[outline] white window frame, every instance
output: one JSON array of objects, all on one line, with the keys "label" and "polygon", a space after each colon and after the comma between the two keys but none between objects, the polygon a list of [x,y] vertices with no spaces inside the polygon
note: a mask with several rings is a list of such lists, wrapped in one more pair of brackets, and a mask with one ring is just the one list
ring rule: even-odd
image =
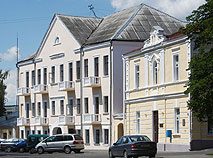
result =
[{"label": "white window frame", "polygon": [[94,127],[94,144],[96,144],[97,137],[96,134],[96,130],[99,130],[99,145],[101,142],[101,132],[102,132],[100,128],[98,127]]},{"label": "white window frame", "polygon": [[[56,100],[52,100],[51,103],[51,111],[53,116],[56,115]],[[53,111],[53,102],[55,103],[54,107],[55,105],[54,110],[54,114]]]},{"label": "white window frame", "polygon": [[48,116],[48,101],[46,100],[45,99],[42,103],[43,107],[42,105],[43,115],[44,118],[45,116],[44,117],[45,112],[45,103],[47,103],[47,118]]},{"label": "white window frame", "polygon": [[[81,114],[81,106],[80,108],[81,104],[81,100],[82,99],[78,98],[76,100],[76,111],[77,115]],[[78,105],[78,99],[80,101]],[[78,113],[78,108],[79,108],[79,112]],[[79,104],[79,107],[78,106]]]},{"label": "white window frame", "polygon": [[[110,135],[109,132],[110,134],[109,128],[104,128],[103,131],[103,144],[105,145],[109,145],[109,139]],[[108,130],[108,141],[107,139],[108,143],[106,143],[105,134],[106,136],[105,131],[106,130]]]},{"label": "white window frame", "polygon": [[45,79],[44,76],[45,78],[44,73],[44,69],[46,69],[46,84],[48,84],[48,68],[46,67],[42,67],[42,72],[43,76],[41,77],[43,81],[42,82],[45,86],[44,79]]},{"label": "white window frame", "polygon": [[[88,97],[84,97],[84,113],[86,114],[88,114],[89,112],[89,97]],[[86,101],[85,103],[86,98],[87,98],[88,102],[87,109],[88,107],[88,109],[87,113],[86,112],[86,103],[85,105]]]},{"label": "white window frame", "polygon": [[[66,115],[69,116],[73,116],[74,114],[74,98],[73,97],[69,97],[68,99],[68,103],[66,107]],[[68,104],[70,107],[70,111],[72,108],[72,113],[68,114],[69,109],[68,111]],[[70,102],[70,101],[72,100],[72,106]]]},{"label": "white window frame", "polygon": [[[104,105],[103,107],[104,109],[103,108],[104,113],[109,113],[109,96],[103,96],[104,100],[103,98],[104,103],[103,101]],[[105,99],[106,100],[105,98],[107,97],[107,102],[108,106],[107,104],[108,108],[107,106],[107,112],[106,109]]]},{"label": "white window frame", "polygon": [[[176,53],[172,53],[172,78],[173,82],[175,82],[179,81],[180,77],[180,57],[178,52],[174,52]],[[176,72],[176,68],[177,66],[175,62],[175,57],[178,56],[178,78]]]},{"label": "white window frame", "polygon": [[136,134],[140,134],[140,111],[136,111]]},{"label": "white window frame", "polygon": [[[36,116],[36,106],[35,103],[32,103],[32,117],[35,117]],[[34,105],[34,106],[33,105]],[[34,107],[34,108],[33,107]]]},{"label": "white window frame", "polygon": [[42,107],[40,106],[42,106],[41,103],[42,102],[37,102],[37,116],[41,116],[41,111]]},{"label": "white window frame", "polygon": [[[60,64],[59,67],[59,81],[62,82],[64,81],[64,64]],[[61,72],[61,65],[63,69],[62,70]]]},{"label": "white window frame", "polygon": [[61,44],[60,39],[60,38],[57,34],[54,40],[54,45],[56,45]]},{"label": "white window frame", "polygon": [[[84,60],[84,77],[89,77],[89,59],[87,58],[85,59]],[[85,62],[87,59],[87,69],[85,69]],[[85,72],[87,71],[87,76]]]},{"label": "white window frame", "polygon": [[[174,117],[175,125],[174,123],[175,127],[174,130],[175,132],[173,133],[178,134],[180,134],[180,109],[181,108],[177,107],[173,109],[175,110],[174,111],[175,119]],[[179,114],[177,114],[178,108],[179,110]]]},{"label": "white window frame", "polygon": [[[60,115],[64,115],[65,111],[64,113],[65,107],[65,103],[64,99],[62,99],[59,101],[60,105]],[[63,100],[63,114],[62,111],[62,103],[61,105],[62,102]]]},{"label": "white window frame", "polygon": [[98,55],[94,56],[93,57],[93,73],[95,77],[95,75],[95,58],[98,58],[98,76],[96,76],[97,77],[101,76],[100,75],[100,59],[99,55],[97,56]]},{"label": "white window frame", "polygon": [[[26,102],[25,104],[26,114],[26,118],[31,118],[30,117],[30,112],[29,114],[30,108],[30,102]],[[27,104],[29,108],[28,110],[27,108]],[[27,116],[28,114],[28,117]]]},{"label": "white window frame", "polygon": [[[85,128],[85,145],[89,145],[90,144],[90,129],[89,128]],[[88,140],[89,142],[87,142],[87,133],[86,132],[88,129],[89,133],[88,137],[89,139]]]},{"label": "white window frame", "polygon": [[[56,83],[56,65],[52,65],[51,68],[51,79],[50,80],[52,84]],[[53,69],[52,68],[54,67],[54,77],[53,74],[53,70],[52,72]],[[54,83],[53,81],[54,78]]]},{"label": "white window frame", "polygon": [[101,113],[100,108],[100,96],[98,95],[94,95],[93,98],[93,111],[95,115],[96,113],[95,114],[96,110],[95,107],[96,109],[95,105],[96,107],[95,103],[96,104],[95,100],[96,102],[95,98],[98,97],[99,105],[99,115]]},{"label": "white window frame", "polygon": [[[69,61],[68,64],[68,81],[73,81],[73,70],[74,70],[73,66],[73,62],[71,61]],[[72,78],[69,76],[71,76],[70,69],[70,64],[72,64]]]},{"label": "white window frame", "polygon": [[[134,74],[135,72],[134,76],[135,80],[134,78],[135,84],[135,89],[138,89],[140,84],[140,67],[139,63],[138,63],[134,65]],[[138,66],[138,71],[137,69]]]},{"label": "white window frame", "polygon": [[[157,85],[158,83],[158,76],[159,78],[158,69],[158,62],[155,60],[153,60],[152,65],[152,81],[153,85]],[[156,62],[156,66],[155,68],[155,64]]]},{"label": "white window frame", "polygon": [[[105,55],[103,57],[103,76],[109,76],[109,55]],[[107,72],[105,72],[105,57],[107,56],[108,57],[107,66]],[[106,75],[106,73],[107,73],[107,74]]]}]

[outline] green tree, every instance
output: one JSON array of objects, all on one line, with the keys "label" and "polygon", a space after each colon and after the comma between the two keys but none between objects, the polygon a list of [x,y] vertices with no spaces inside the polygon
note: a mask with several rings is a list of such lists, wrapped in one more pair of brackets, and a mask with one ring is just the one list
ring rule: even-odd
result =
[{"label": "green tree", "polygon": [[5,110],[4,106],[5,102],[6,97],[5,99],[6,91],[5,92],[6,89],[6,85],[4,83],[5,78],[6,79],[8,75],[8,71],[4,71],[0,70],[0,116],[4,115],[5,111]]},{"label": "green tree", "polygon": [[190,99],[188,102],[188,108],[192,111],[194,116],[200,121],[204,121],[208,118],[213,118],[213,0],[206,0],[206,3],[202,5],[196,10],[193,11],[191,15],[185,19],[189,22],[184,30],[182,31],[194,42],[193,46],[194,54],[189,65],[189,71],[191,71],[188,84],[187,85],[187,89],[184,94],[190,94]]}]

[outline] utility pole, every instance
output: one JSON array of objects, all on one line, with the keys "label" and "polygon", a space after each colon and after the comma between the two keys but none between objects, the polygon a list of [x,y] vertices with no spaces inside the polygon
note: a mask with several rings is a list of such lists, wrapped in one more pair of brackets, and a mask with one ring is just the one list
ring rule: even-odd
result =
[{"label": "utility pole", "polygon": [[88,4],[89,9],[93,12],[94,16],[97,17],[94,11],[94,8],[91,3],[89,6]]}]

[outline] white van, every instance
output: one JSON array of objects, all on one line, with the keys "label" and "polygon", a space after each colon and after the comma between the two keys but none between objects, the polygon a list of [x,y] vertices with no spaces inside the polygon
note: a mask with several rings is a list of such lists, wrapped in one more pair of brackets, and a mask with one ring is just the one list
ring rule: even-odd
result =
[{"label": "white van", "polygon": [[84,149],[84,142],[81,136],[80,136],[76,134],[57,134],[59,135],[55,135],[48,137],[42,141],[38,144],[36,145],[36,149],[39,154],[42,154],[47,151],[47,152],[51,153],[57,151],[63,151],[67,154],[71,153],[71,151],[74,151],[75,153],[79,153],[80,151]]}]

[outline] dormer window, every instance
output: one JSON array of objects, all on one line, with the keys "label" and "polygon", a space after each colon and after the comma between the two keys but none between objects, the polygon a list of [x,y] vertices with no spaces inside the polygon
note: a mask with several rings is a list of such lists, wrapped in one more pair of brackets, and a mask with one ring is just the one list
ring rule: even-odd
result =
[{"label": "dormer window", "polygon": [[55,39],[54,44],[55,45],[61,44],[60,43],[60,39],[58,35]]}]

